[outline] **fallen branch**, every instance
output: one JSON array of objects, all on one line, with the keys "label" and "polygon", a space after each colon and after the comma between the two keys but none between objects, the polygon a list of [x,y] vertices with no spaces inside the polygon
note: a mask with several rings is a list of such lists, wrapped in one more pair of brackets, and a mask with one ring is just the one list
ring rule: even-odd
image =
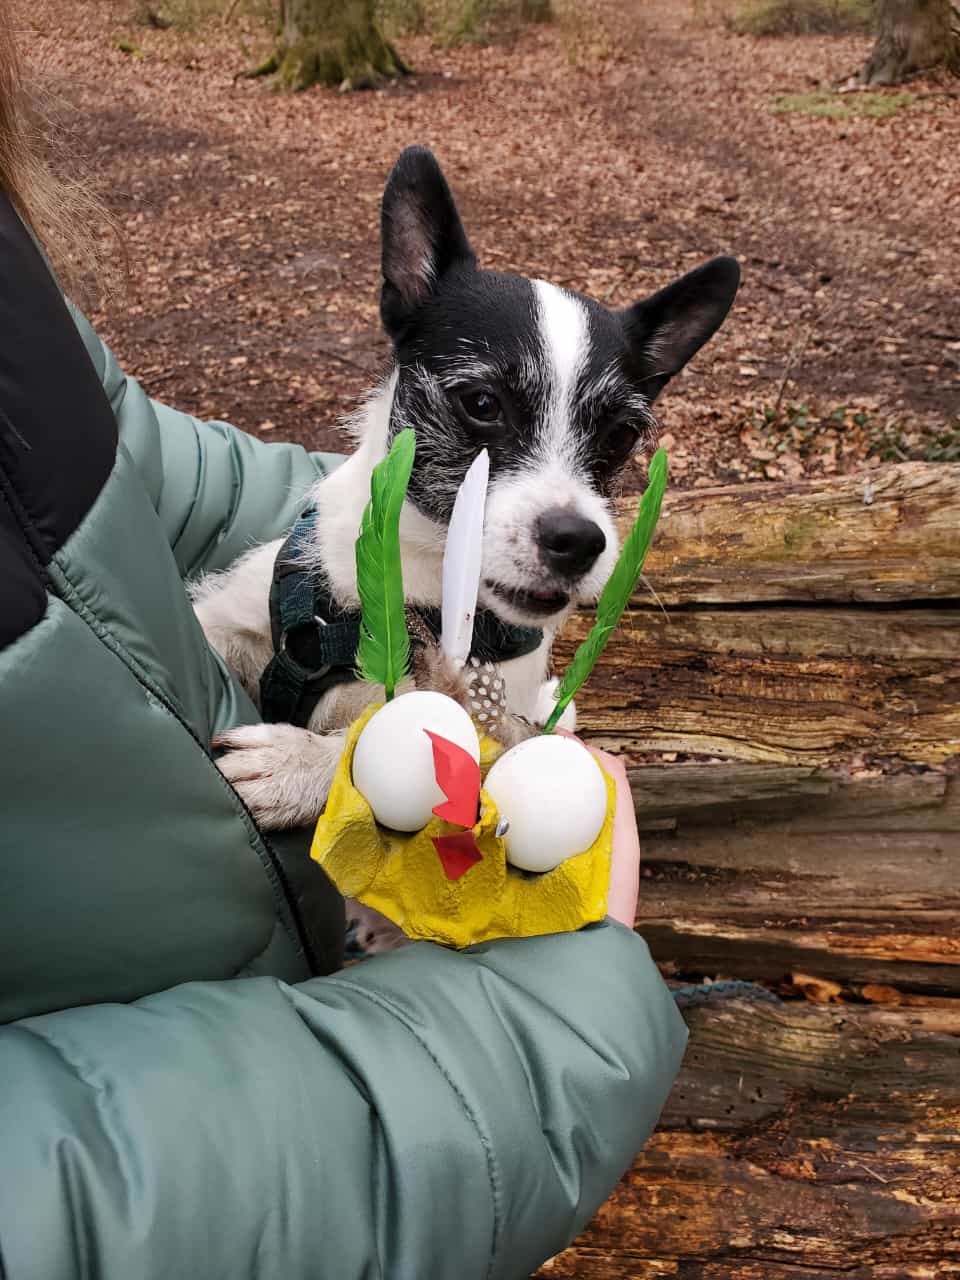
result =
[{"label": "fallen branch", "polygon": [[792,371],[802,358],[817,325],[822,322],[835,310],[839,300],[834,300],[831,304],[813,318],[805,330],[796,341],[788,357],[780,383],[773,410],[774,420],[779,420],[780,410],[788,380]]}]

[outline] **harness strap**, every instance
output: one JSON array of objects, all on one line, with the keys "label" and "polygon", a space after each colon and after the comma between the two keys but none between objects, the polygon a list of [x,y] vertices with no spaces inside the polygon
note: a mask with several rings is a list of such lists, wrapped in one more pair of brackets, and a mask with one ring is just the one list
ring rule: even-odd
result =
[{"label": "harness strap", "polygon": [[317,511],[312,507],[301,514],[280,550],[274,565],[269,602],[274,655],[262,674],[260,684],[261,712],[265,720],[305,727],[317,702],[329,688],[353,678],[349,669],[355,650],[350,650],[351,636],[338,629],[322,645],[318,637],[329,630],[326,618],[314,617],[314,574],[308,567],[305,553],[312,539]]},{"label": "harness strap", "polygon": [[[360,633],[360,611],[343,609],[334,599],[323,573],[310,566],[305,554],[312,541],[317,511],[311,506],[299,518],[275,560],[269,600],[274,655],[264,671],[260,681],[261,711],[264,720],[305,727],[321,697],[334,686],[359,679],[355,666]],[[534,652],[542,642],[542,630],[508,625],[490,611],[481,609],[476,614],[471,656],[482,662],[500,663]],[[415,611],[436,639],[442,626],[440,609],[420,606]]]}]

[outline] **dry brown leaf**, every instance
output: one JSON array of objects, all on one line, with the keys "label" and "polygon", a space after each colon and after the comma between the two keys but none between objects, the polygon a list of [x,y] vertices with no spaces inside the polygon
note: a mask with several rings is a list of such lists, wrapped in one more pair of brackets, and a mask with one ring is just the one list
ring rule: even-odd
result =
[{"label": "dry brown leaf", "polygon": [[[327,449],[348,446],[337,424],[369,388],[372,372],[350,353],[365,352],[375,366],[388,351],[378,327],[378,206],[386,171],[404,144],[419,140],[435,146],[461,202],[468,230],[484,263],[596,292],[611,306],[625,305],[717,252],[733,252],[745,266],[741,294],[729,321],[657,404],[664,427],[690,453],[672,472],[678,487],[776,476],[799,480],[923,453],[960,404],[960,247],[947,231],[960,217],[955,150],[960,101],[917,82],[918,104],[886,120],[828,120],[771,110],[775,95],[837,82],[863,61],[869,41],[856,36],[753,40],[732,35],[718,15],[690,21],[690,5],[656,0],[632,8],[629,24],[614,0],[557,4],[577,16],[490,46],[443,47],[425,36],[398,41],[417,73],[410,83],[384,92],[351,95],[317,89],[290,98],[234,76],[265,55],[273,39],[267,6],[240,3],[228,24],[215,12],[186,29],[137,26],[135,5],[108,0],[33,0],[27,53],[79,122],[76,143],[122,225],[133,269],[133,289],[95,319],[125,366],[151,393],[186,409]],[[806,421],[761,425],[783,384],[783,406],[806,406]],[[116,51],[118,37],[142,47],[142,61]],[[628,471],[627,492],[641,486],[642,469]]]}]

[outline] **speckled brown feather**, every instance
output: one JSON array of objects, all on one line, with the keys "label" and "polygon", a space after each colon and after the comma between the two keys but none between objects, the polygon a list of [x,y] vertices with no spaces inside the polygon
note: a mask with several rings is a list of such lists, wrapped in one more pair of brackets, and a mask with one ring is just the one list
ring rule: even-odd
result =
[{"label": "speckled brown feather", "polygon": [[507,712],[504,680],[496,665],[473,659],[463,669],[457,669],[441,649],[428,625],[415,610],[407,609],[407,621],[411,642],[411,674],[417,689],[435,691],[450,697],[466,709],[480,731],[489,735],[508,748],[537,734],[539,729],[524,718]]}]

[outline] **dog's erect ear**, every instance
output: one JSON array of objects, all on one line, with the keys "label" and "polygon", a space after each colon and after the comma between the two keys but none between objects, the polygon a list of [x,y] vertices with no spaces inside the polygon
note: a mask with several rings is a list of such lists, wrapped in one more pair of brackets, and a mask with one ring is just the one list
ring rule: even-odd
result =
[{"label": "dog's erect ear", "polygon": [[434,288],[445,272],[458,263],[477,261],[464,230],[450,189],[432,152],[421,146],[412,146],[402,152],[388,179],[382,203],[382,275],[381,314],[385,328],[391,336],[397,336],[417,306]]},{"label": "dog's erect ear", "polygon": [[740,280],[740,270],[735,258],[717,257],[654,294],[628,308],[622,315],[629,342],[640,356],[644,370],[642,390],[651,402],[667,383],[718,330],[733,303]]}]

